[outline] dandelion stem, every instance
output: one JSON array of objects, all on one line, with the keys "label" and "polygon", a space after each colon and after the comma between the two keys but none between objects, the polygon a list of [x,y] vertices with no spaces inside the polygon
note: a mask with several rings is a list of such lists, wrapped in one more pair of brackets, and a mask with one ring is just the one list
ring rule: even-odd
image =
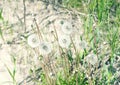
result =
[{"label": "dandelion stem", "polygon": [[75,53],[77,53],[75,45],[71,36],[70,37],[71,41],[73,45],[73,47],[75,51]]},{"label": "dandelion stem", "polygon": [[40,40],[43,39],[43,38],[38,25],[35,18],[34,19],[35,25],[36,25],[39,37]]},{"label": "dandelion stem", "polygon": [[26,7],[25,0],[23,0],[24,10],[24,27],[26,33]]}]

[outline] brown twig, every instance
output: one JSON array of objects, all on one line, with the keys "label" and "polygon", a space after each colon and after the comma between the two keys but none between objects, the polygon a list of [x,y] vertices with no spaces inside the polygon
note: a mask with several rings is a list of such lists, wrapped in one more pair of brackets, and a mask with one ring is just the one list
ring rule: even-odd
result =
[{"label": "brown twig", "polygon": [[37,29],[38,36],[39,34],[39,39],[42,40],[43,38],[38,25],[35,18],[34,17],[34,21]]},{"label": "brown twig", "polygon": [[26,33],[26,7],[25,0],[23,0],[24,12],[24,29]]}]

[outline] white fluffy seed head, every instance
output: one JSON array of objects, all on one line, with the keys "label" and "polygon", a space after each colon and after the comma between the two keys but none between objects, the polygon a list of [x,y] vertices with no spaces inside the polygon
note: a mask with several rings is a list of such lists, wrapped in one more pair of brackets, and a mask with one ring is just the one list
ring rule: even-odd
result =
[{"label": "white fluffy seed head", "polygon": [[38,36],[35,34],[33,34],[31,35],[27,38],[27,41],[28,45],[32,47],[33,48],[34,48],[38,46],[39,46],[39,42],[40,44]]},{"label": "white fluffy seed head", "polygon": [[58,40],[59,44],[62,48],[68,48],[71,42],[70,37],[66,35],[61,35]]},{"label": "white fluffy seed head", "polygon": [[75,42],[76,49],[79,51],[80,49],[82,51],[88,47],[87,44],[88,43],[84,40],[80,41],[82,40],[79,40]]},{"label": "white fluffy seed head", "polygon": [[39,50],[41,54],[41,55],[45,55],[49,54],[52,50],[52,47],[50,43],[48,42],[41,42],[39,46]]},{"label": "white fluffy seed head", "polygon": [[91,53],[85,57],[87,63],[90,63],[91,65],[95,65],[98,61],[97,55],[93,54],[95,53]]},{"label": "white fluffy seed head", "polygon": [[64,33],[69,35],[70,34],[74,31],[73,30],[72,23],[71,23],[67,21],[63,21],[62,28],[61,28]]}]

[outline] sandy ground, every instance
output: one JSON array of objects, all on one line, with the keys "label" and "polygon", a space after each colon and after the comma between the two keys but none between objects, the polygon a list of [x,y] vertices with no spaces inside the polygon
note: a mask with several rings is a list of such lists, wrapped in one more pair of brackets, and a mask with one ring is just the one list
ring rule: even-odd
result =
[{"label": "sandy ground", "polygon": [[[11,81],[10,75],[9,74],[5,66],[5,64],[11,69],[12,69],[13,66],[12,65],[11,58],[9,54],[8,53],[6,48],[9,48],[7,47],[2,48],[4,49],[0,49],[0,64],[1,62],[0,67],[0,85],[10,85],[5,83]],[[11,67],[11,68],[10,68],[10,67]]]},{"label": "sandy ground", "polygon": [[[12,83],[12,79],[10,75],[7,70],[6,66],[11,70],[9,71],[13,71],[14,67],[14,65],[11,59],[13,58],[9,55],[12,53],[18,54],[26,56],[26,55],[20,53],[21,46],[18,45],[12,46],[6,43],[10,41],[11,41],[16,38],[17,38],[18,34],[19,36],[18,31],[19,33],[23,33],[22,26],[22,25],[20,26],[18,25],[23,23],[23,19],[22,19],[24,15],[23,14],[23,5],[22,0],[18,1],[18,2],[14,0],[15,1],[10,1],[10,2],[6,0],[1,0],[0,3],[0,8],[3,9],[3,13],[2,16],[3,16],[5,21],[8,21],[7,27],[11,27],[14,32],[12,35],[10,32],[10,30],[4,30],[3,37],[4,35],[4,41],[5,41],[4,43],[2,39],[0,39],[1,48],[0,46],[0,85],[13,85]],[[37,6],[39,5],[44,3],[39,2],[37,3],[37,2],[33,3],[29,2],[26,2],[27,11],[26,14],[31,15],[26,17],[28,19],[26,20],[27,24],[26,25],[29,30],[31,29],[30,26],[32,23],[32,18],[33,20],[32,13],[33,15],[38,12]],[[18,67],[16,77],[17,82],[19,82],[23,80],[24,74],[24,68],[21,72],[19,66],[21,66],[17,64],[17,69]],[[2,29],[6,28],[5,26],[1,26],[3,27]],[[25,67],[21,67],[21,69],[23,68]],[[0,24],[0,25],[4,25],[2,24]],[[36,4],[38,5],[36,6]],[[35,6],[37,7],[35,7],[33,6]],[[19,60],[18,61],[19,63]]]}]

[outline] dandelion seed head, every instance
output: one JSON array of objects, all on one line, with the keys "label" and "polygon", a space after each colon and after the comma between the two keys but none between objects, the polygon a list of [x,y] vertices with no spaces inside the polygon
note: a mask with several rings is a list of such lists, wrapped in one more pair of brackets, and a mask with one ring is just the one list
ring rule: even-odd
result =
[{"label": "dandelion seed head", "polygon": [[77,51],[84,51],[84,49],[88,48],[88,45],[86,41],[84,40],[80,40],[79,38],[75,38],[74,42],[75,44],[75,48],[76,46]]},{"label": "dandelion seed head", "polygon": [[85,57],[88,64],[89,62],[91,65],[95,65],[98,61],[97,55],[93,54],[95,53],[91,53]]},{"label": "dandelion seed head", "polygon": [[27,40],[29,46],[31,46],[33,48],[37,47],[38,45],[39,47],[39,40],[37,35],[35,34],[33,34],[29,36]]},{"label": "dandelion seed head", "polygon": [[71,34],[73,31],[72,23],[68,22],[69,21],[64,21],[63,25],[62,23],[62,28],[61,28],[64,33],[67,34]]},{"label": "dandelion seed head", "polygon": [[39,48],[39,50],[42,55],[46,55],[50,53],[52,51],[52,47],[50,43],[48,42],[41,42]]},{"label": "dandelion seed head", "polygon": [[86,41],[83,40],[83,41],[78,42],[77,44],[78,46],[76,47],[81,47],[79,48],[83,49],[87,48],[87,44]]},{"label": "dandelion seed head", "polygon": [[120,85],[120,82],[116,80],[115,79],[114,85]]},{"label": "dandelion seed head", "polygon": [[66,35],[63,35],[59,37],[58,42],[59,40],[59,45],[63,48],[68,48],[71,42],[70,37]]}]

